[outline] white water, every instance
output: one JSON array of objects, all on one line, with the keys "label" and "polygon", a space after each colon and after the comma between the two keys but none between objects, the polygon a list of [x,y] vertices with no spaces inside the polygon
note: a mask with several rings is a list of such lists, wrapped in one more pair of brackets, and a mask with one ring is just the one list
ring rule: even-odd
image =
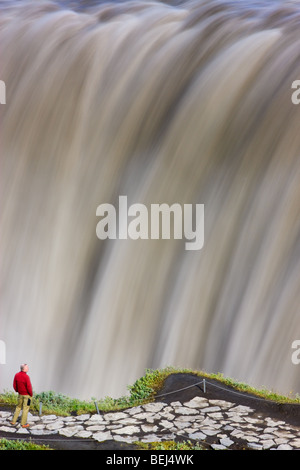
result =
[{"label": "white water", "polygon": [[[220,372],[260,387],[265,386],[284,393],[300,392],[300,365],[291,364],[292,342],[300,337],[300,248],[299,244],[300,212],[300,109],[291,102],[291,83],[300,77],[300,8],[291,2],[259,2],[189,1],[173,5],[139,0],[75,10],[49,2],[0,2],[0,79],[6,83],[6,104],[1,106],[0,162],[1,245],[0,339],[6,346],[6,364],[0,365],[0,388],[9,388],[20,363],[28,362],[35,391],[53,390],[81,398],[119,396],[147,369],[171,365]],[[189,252],[184,249],[185,240],[99,240],[96,235],[96,207],[103,203],[116,204],[120,195],[127,195],[129,203],[205,204],[205,242],[202,250]]]}]

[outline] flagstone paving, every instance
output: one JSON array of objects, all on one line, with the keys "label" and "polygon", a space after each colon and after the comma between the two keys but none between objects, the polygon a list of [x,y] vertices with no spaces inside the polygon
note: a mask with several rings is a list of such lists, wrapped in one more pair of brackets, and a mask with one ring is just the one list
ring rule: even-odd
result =
[{"label": "flagstone paving", "polygon": [[285,421],[272,418],[259,413],[252,407],[240,405],[224,400],[219,400],[196,396],[188,401],[183,402],[175,401],[170,403],[156,402],[135,407],[122,411],[110,412],[98,414],[86,414],[78,416],[62,417],[51,415],[37,416],[29,413],[28,417],[29,429],[24,429],[18,424],[14,426],[10,424],[12,417],[12,411],[0,411],[0,433],[16,433],[22,437],[28,437],[49,436],[55,434],[69,438],[91,439],[98,442],[109,441],[116,441],[130,443],[138,441],[147,443],[168,440],[189,440],[212,449],[232,449],[240,447],[257,450],[275,449],[280,450],[293,450],[300,449],[300,425],[292,425]]}]

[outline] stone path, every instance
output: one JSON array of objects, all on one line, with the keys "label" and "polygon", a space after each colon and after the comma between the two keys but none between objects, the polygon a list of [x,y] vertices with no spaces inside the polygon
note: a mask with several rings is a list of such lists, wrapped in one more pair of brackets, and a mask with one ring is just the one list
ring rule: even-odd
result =
[{"label": "stone path", "polygon": [[196,397],[185,403],[177,401],[169,404],[157,402],[135,407],[122,411],[99,414],[87,414],[71,417],[61,417],[54,415],[35,416],[29,413],[28,420],[31,428],[27,429],[11,425],[12,413],[7,411],[0,411],[0,432],[20,434],[20,437],[47,436],[54,434],[71,438],[81,438],[92,439],[100,442],[109,440],[120,441],[131,443],[135,441],[150,442],[168,440],[188,440],[205,444],[213,449],[232,449],[241,446],[257,450],[275,449],[280,450],[287,450],[300,449],[300,426],[293,426],[283,421],[275,420],[258,414],[252,408],[222,400],[213,400],[202,397]]}]

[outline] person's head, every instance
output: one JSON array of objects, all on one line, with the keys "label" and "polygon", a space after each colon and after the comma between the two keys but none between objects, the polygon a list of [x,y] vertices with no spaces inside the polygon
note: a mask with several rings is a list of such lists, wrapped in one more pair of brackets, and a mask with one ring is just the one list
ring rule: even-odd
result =
[{"label": "person's head", "polygon": [[27,364],[22,364],[21,363],[20,370],[24,372],[28,372],[29,368]]}]

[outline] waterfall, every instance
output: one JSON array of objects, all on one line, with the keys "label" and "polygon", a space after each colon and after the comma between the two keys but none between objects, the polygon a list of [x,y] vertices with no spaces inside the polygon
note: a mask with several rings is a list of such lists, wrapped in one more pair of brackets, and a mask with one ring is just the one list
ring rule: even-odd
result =
[{"label": "waterfall", "polygon": [[[11,389],[13,376],[21,363],[28,362],[34,390],[51,390],[82,398],[120,396],[148,368],[174,366],[215,372],[283,393],[300,392],[300,366],[292,363],[292,343],[300,338],[300,131],[300,108],[291,101],[293,81],[300,79],[300,7],[293,2],[208,0],[102,2],[0,1],[0,79],[5,85],[6,100],[0,103],[0,339],[5,348],[5,364],[0,364],[0,389]],[[204,205],[204,246],[198,250],[186,250],[184,238],[99,239],[96,233],[98,205],[107,204],[117,208],[119,196],[126,196],[129,204]]]}]

